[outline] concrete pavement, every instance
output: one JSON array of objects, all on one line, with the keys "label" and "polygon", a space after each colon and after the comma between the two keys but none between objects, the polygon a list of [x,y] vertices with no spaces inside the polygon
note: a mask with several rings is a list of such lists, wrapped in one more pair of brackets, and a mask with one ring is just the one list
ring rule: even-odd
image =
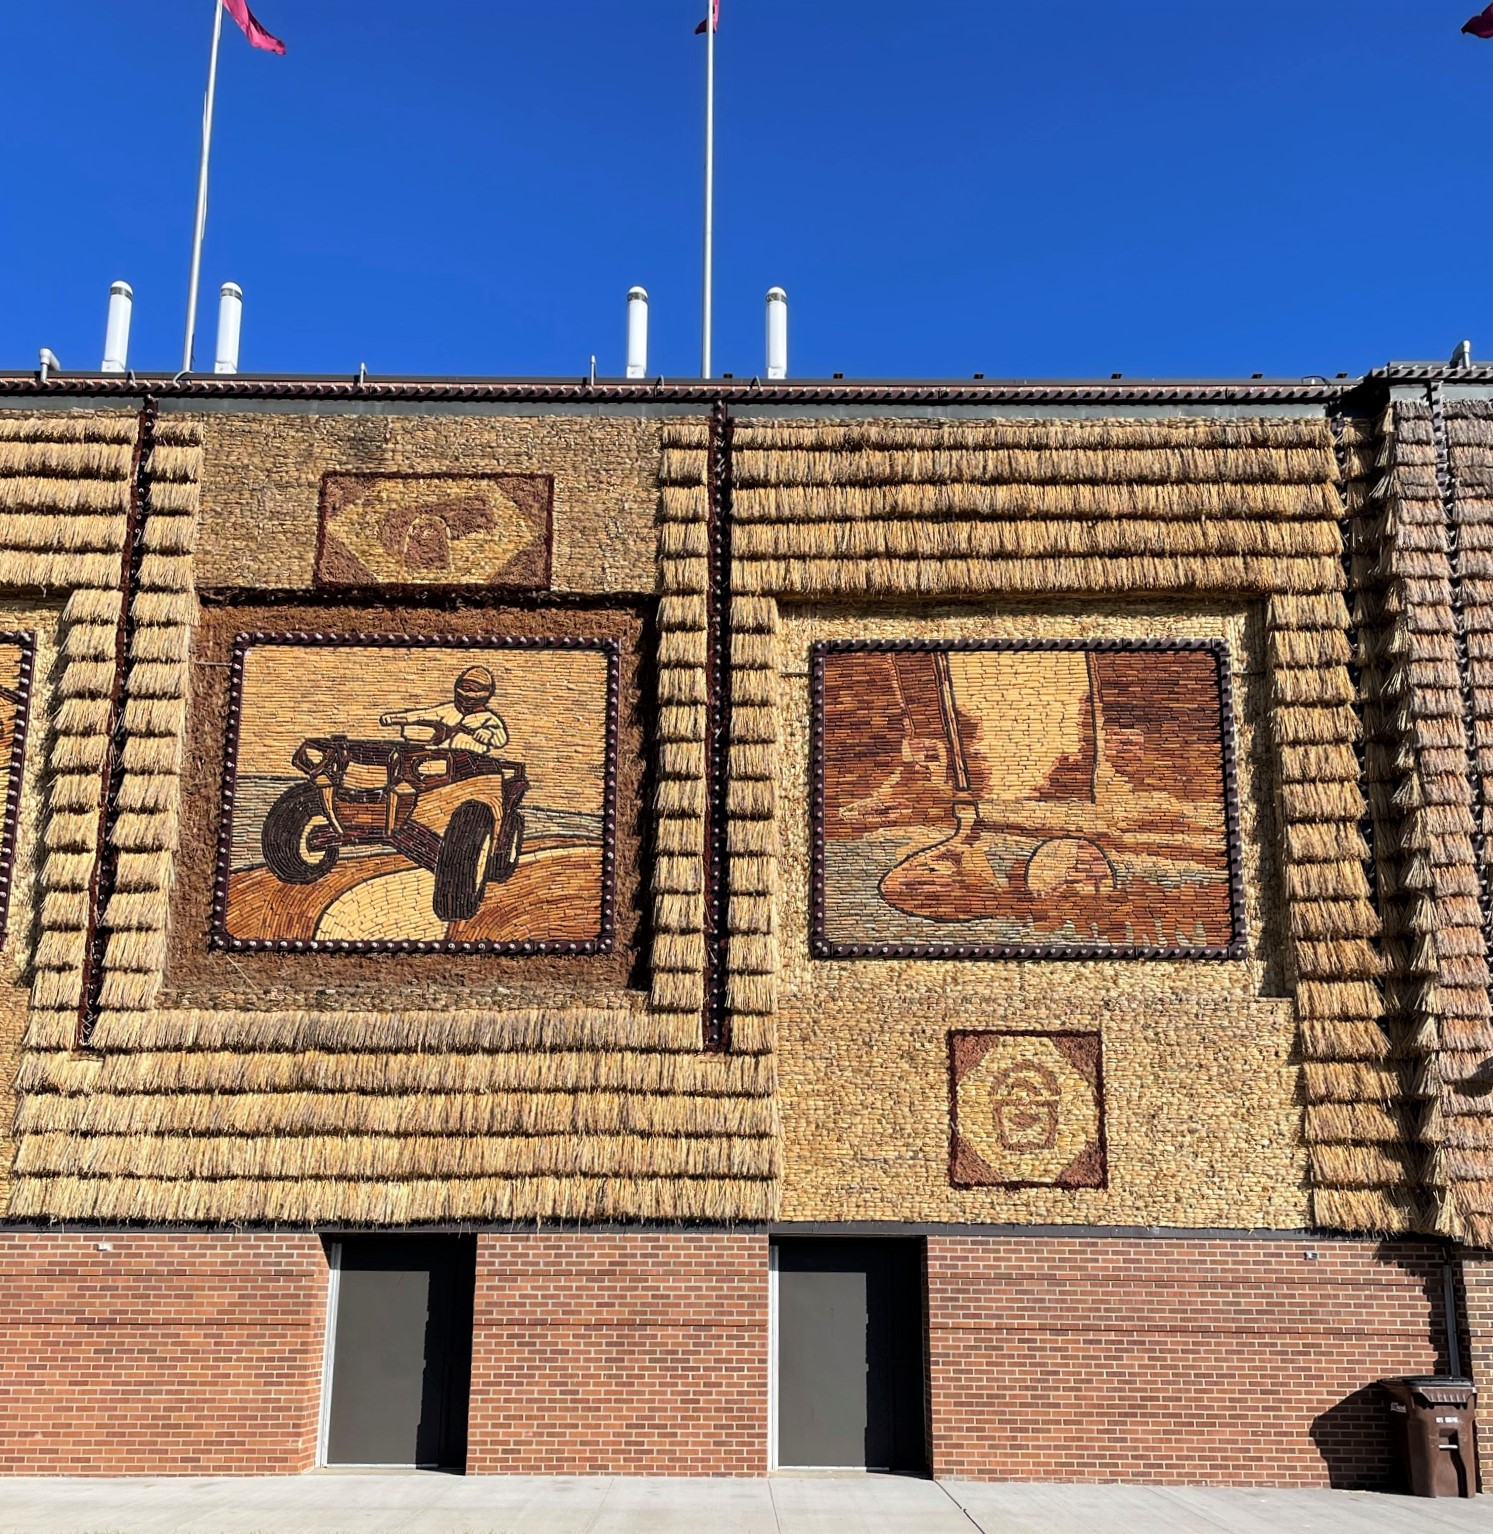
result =
[{"label": "concrete pavement", "polygon": [[251,1478],[0,1479],[0,1534],[355,1534],[686,1534],[1013,1534],[1444,1534],[1475,1530],[1493,1534],[1493,1500],[1430,1500],[1351,1492],[943,1482],[879,1475],[781,1475],[755,1480],[616,1478],[464,1477],[405,1473],[345,1475],[320,1473],[299,1477]]}]

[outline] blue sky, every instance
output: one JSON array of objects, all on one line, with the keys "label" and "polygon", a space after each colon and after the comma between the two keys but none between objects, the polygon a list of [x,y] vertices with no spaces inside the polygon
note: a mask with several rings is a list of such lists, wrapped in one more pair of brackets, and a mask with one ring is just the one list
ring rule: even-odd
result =
[{"label": "blue sky", "polygon": [[[871,377],[1225,376],[1357,372],[1392,358],[1446,358],[1463,335],[1493,357],[1487,252],[1493,243],[1493,47],[1458,33],[1476,0],[723,0],[718,49],[716,370],[761,371],[764,290],[778,282],[790,292],[792,375]],[[574,376],[622,371],[625,290],[640,281],[652,294],[652,372],[687,377],[698,370],[703,40],[691,34],[706,0],[253,0],[261,21],[289,43],[284,59],[255,51],[225,22],[198,356],[210,358],[217,286],[230,277],[246,289],[242,363],[246,371]],[[98,366],[109,281],[127,277],[137,293],[131,364],[148,371],[179,366],[201,106],[213,0],[3,0],[8,41],[0,67],[7,122],[0,134],[0,369],[30,368],[44,343],[70,368]]]}]

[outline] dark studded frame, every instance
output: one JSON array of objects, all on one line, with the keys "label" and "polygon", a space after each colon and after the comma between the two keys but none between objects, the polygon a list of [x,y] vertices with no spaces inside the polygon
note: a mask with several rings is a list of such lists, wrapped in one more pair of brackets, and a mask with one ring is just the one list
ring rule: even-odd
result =
[{"label": "dark studded frame", "polygon": [[8,770],[6,776],[3,822],[0,826],[0,944],[6,937],[17,846],[20,804],[24,779],[26,747],[35,659],[35,636],[28,632],[0,632],[0,643],[16,645],[19,649],[18,684],[14,736]]},{"label": "dark studded frame", "polygon": [[[607,637],[446,634],[411,635],[355,632],[257,631],[238,634],[233,643],[219,837],[212,893],[210,943],[215,948],[232,952],[387,954],[589,955],[610,953],[615,936],[617,791],[621,644]],[[232,936],[226,929],[228,882],[231,863],[234,801],[242,705],[243,666],[249,648],[268,645],[308,648],[337,646],[402,648],[425,647],[448,649],[596,650],[607,658],[607,679],[600,933],[596,940],[544,942],[393,940],[244,939]]]},{"label": "dark studded frame", "polygon": [[[1218,639],[1018,639],[824,640],[810,646],[811,733],[810,792],[811,893],[810,950],[815,958],[1023,959],[1239,959],[1247,952],[1238,805],[1233,690],[1228,644]],[[851,653],[882,654],[974,651],[1207,652],[1215,658],[1219,688],[1220,737],[1228,876],[1231,939],[1227,945],[1179,947],[1046,943],[1019,944],[863,943],[831,942],[826,936],[824,830],[824,665],[826,656]]]}]

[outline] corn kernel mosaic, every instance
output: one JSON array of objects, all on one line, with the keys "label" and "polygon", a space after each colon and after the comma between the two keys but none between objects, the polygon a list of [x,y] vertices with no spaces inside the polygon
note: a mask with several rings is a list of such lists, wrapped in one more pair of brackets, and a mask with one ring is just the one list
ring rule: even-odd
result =
[{"label": "corn kernel mosaic", "polygon": [[549,584],[553,478],[547,475],[330,473],[322,477],[315,576],[319,586],[434,585],[541,589]]},{"label": "corn kernel mosaic", "polygon": [[949,1035],[951,1098],[950,1182],[957,1187],[1103,1187],[1107,1186],[1101,1036],[1098,1032],[1052,1031],[953,1030]]},{"label": "corn kernel mosaic", "polygon": [[605,951],[612,938],[618,648],[612,640],[529,636],[431,637],[240,634],[235,644],[214,921],[215,944],[235,948],[552,953]]},{"label": "corn kernel mosaic", "polygon": [[814,950],[819,957],[1238,956],[1243,929],[1226,650],[1213,641],[907,641],[825,642],[814,647]]}]

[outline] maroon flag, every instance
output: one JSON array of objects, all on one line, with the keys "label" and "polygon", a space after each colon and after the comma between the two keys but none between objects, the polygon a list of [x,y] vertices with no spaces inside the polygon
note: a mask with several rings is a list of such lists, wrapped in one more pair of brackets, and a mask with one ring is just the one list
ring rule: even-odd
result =
[{"label": "maroon flag", "polygon": [[265,29],[250,10],[246,0],[222,0],[223,6],[243,31],[251,45],[256,48],[282,55],[286,52],[285,44]]},{"label": "maroon flag", "polygon": [[1467,21],[1461,30],[1465,34],[1469,34],[1484,39],[1493,39],[1493,4],[1491,4],[1477,15]]},{"label": "maroon flag", "polygon": [[[694,30],[696,35],[706,34],[707,28],[712,32],[718,30],[719,18],[719,0],[711,0],[710,15],[708,19],[700,22]],[[1490,6],[1490,11],[1493,11],[1493,6]]]}]

